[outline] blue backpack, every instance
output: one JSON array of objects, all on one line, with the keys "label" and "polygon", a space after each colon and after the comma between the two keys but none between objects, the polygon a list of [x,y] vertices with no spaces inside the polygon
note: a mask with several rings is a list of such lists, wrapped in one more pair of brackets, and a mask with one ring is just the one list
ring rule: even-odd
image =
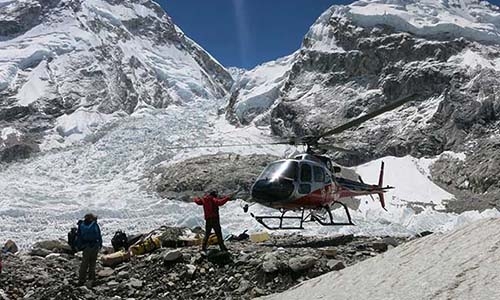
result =
[{"label": "blue backpack", "polygon": [[83,222],[79,223],[78,232],[76,241],[76,245],[79,250],[89,247],[94,247],[99,246],[99,242],[101,238],[100,235],[100,231],[96,221],[94,221],[87,225]]}]

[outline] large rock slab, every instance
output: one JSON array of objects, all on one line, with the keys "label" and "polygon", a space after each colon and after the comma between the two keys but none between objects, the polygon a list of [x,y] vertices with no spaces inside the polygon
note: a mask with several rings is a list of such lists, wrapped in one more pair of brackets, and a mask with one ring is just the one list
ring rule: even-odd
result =
[{"label": "large rock slab", "polygon": [[268,300],[319,299],[331,299],[332,295],[337,299],[410,299],[500,299],[500,292],[497,281],[492,279],[500,277],[500,270],[498,266],[500,259],[500,219],[490,219],[478,222],[453,232],[442,234],[434,234],[399,246],[381,255],[340,271],[329,273],[305,282],[286,292],[263,298]]}]

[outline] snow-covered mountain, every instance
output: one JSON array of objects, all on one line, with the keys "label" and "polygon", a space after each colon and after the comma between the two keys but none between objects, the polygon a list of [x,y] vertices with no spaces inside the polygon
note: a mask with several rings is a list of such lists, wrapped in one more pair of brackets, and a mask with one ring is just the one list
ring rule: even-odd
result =
[{"label": "snow-covered mountain", "polygon": [[[0,0],[0,191],[0,239],[15,238],[24,246],[37,239],[61,237],[85,212],[91,211],[99,215],[107,240],[117,228],[130,232],[145,231],[164,224],[194,227],[203,223],[202,215],[193,204],[160,197],[150,186],[156,170],[200,155],[231,152],[233,159],[245,154],[271,154],[278,156],[301,149],[263,145],[218,149],[199,146],[217,144],[263,144],[274,141],[269,128],[277,135],[314,133],[334,126],[387,103],[404,102],[398,107],[336,138],[337,142],[360,150],[361,156],[336,156],[340,161],[352,163],[387,157],[387,183],[398,188],[387,194],[389,213],[365,198],[353,214],[356,227],[310,227],[304,234],[350,233],[386,235],[408,235],[424,230],[447,230],[459,224],[498,214],[496,210],[456,214],[432,209],[447,207],[459,211],[491,207],[500,198],[496,193],[499,180],[498,71],[499,47],[491,36],[496,32],[496,8],[470,1],[454,2],[374,1],[358,2],[346,7],[335,6],[325,12],[311,28],[298,51],[282,59],[264,64],[250,71],[233,68],[227,70],[181,31],[157,4],[151,1],[84,0]],[[241,209],[242,202],[232,202],[221,211],[224,231],[238,234],[242,227],[261,231],[260,225]],[[474,25],[456,21],[461,29],[450,32],[449,25],[420,32],[409,30],[453,21],[461,16]],[[369,181],[377,177],[379,161],[357,167],[357,171]],[[401,17],[402,23],[372,21],[384,19],[373,15],[378,8]],[[425,12],[422,3],[435,8],[437,21],[424,21],[432,14]],[[449,188],[447,193],[427,178],[434,167],[433,178]],[[449,201],[453,194],[468,200],[472,196],[479,201]],[[252,208],[256,214],[273,212],[257,205]],[[219,107],[228,106],[226,117],[220,115]],[[176,149],[171,146],[198,146]],[[416,24],[409,27],[402,20]],[[362,13],[358,9],[372,7]]]},{"label": "snow-covered mountain", "polygon": [[[319,133],[386,105],[394,104],[390,111],[333,138],[337,145],[359,150],[357,154],[333,153],[341,163],[354,164],[389,155],[402,156],[410,154],[416,157],[434,156],[446,151],[463,152],[468,157],[463,161],[455,160],[436,165],[435,178],[465,199],[475,198],[482,208],[500,204],[500,161],[497,153],[500,142],[500,13],[499,8],[485,1],[383,0],[362,0],[347,6],[332,6],[314,23],[305,37],[302,46],[294,56],[260,66],[241,77],[236,83],[228,109],[229,120],[243,124],[268,122],[274,133],[283,136],[300,136]],[[258,91],[261,86],[273,86],[274,97],[269,97],[267,90]],[[266,66],[280,65],[280,73]],[[259,79],[270,78],[263,85]]]},{"label": "snow-covered mountain", "polygon": [[[66,137],[89,133],[93,127],[112,118],[115,114],[130,114],[144,107],[164,108],[172,104],[181,105],[197,101],[212,101],[224,97],[231,88],[233,81],[230,75],[219,63],[174,25],[171,19],[157,3],[147,0],[122,1],[100,0],[0,0],[0,130],[5,138],[0,145],[1,158],[8,161],[38,149],[40,145],[50,147],[59,145]],[[57,133],[50,141],[50,145],[45,145],[43,136],[52,133],[50,129],[56,127]],[[16,147],[25,151],[16,151],[11,147]]]}]

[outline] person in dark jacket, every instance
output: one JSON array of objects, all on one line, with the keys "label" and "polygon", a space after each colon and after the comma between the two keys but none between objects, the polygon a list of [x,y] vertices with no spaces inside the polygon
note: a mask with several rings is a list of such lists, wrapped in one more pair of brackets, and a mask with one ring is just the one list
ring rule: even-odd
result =
[{"label": "person in dark jacket", "polygon": [[206,252],[207,248],[208,240],[212,230],[212,228],[215,232],[219,246],[222,251],[228,251],[224,244],[220,223],[219,212],[219,207],[224,205],[228,201],[231,199],[232,195],[226,196],[218,199],[218,195],[216,191],[213,191],[201,198],[194,198],[194,202],[199,205],[203,205],[205,221],[206,221],[205,236],[202,245],[202,251]]},{"label": "person in dark jacket", "polygon": [[83,250],[83,254],[79,274],[78,285],[84,285],[88,276],[91,285],[93,285],[96,277],[95,271],[98,253],[102,246],[102,237],[99,225],[97,223],[97,217],[92,214],[88,214],[83,218],[85,219],[78,222],[78,226],[76,242],[78,249]]}]

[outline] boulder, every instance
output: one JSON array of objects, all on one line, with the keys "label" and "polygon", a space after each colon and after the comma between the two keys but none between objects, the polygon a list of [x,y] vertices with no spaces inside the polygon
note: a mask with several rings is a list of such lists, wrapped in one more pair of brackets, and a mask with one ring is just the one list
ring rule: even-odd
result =
[{"label": "boulder", "polygon": [[354,235],[350,234],[346,235],[341,235],[328,237],[316,238],[309,238],[299,237],[298,240],[291,239],[287,239],[283,241],[277,242],[274,246],[286,248],[312,248],[333,247],[348,244],[354,240]]},{"label": "boulder", "polygon": [[231,255],[229,252],[225,251],[214,250],[210,250],[207,254],[207,260],[212,263],[219,265],[226,265],[232,263],[232,260]]},{"label": "boulder", "polygon": [[163,256],[163,260],[165,264],[168,264],[173,263],[182,259],[183,255],[181,251],[177,250],[167,251]]},{"label": "boulder", "polygon": [[296,257],[289,259],[288,263],[288,267],[294,272],[300,272],[305,271],[313,267],[317,260],[318,259],[312,256],[298,256],[300,257]]},{"label": "boulder", "polygon": [[338,252],[336,248],[326,248],[322,250],[322,253],[325,257],[330,258],[335,258]]},{"label": "boulder", "polygon": [[103,269],[98,272],[97,271],[97,276],[100,277],[108,277],[112,275],[113,275],[114,271],[113,269],[109,268],[105,268]]},{"label": "boulder", "polygon": [[239,286],[237,290],[236,291],[237,293],[242,294],[246,292],[250,287],[250,282],[244,279],[242,279],[239,284]]},{"label": "boulder", "polygon": [[332,270],[337,271],[335,270],[340,270],[345,268],[345,266],[343,262],[338,260],[329,260],[327,264],[327,267]]},{"label": "boulder", "polygon": [[47,250],[54,253],[66,253],[70,254],[74,253],[74,252],[70,246],[69,246],[65,240],[52,240],[42,241],[38,242],[33,245],[33,249],[42,249]]},{"label": "boulder", "polygon": [[10,253],[14,254],[18,252],[19,249],[18,248],[15,242],[11,240],[8,240],[3,247],[2,250],[3,253]]},{"label": "boulder", "polygon": [[266,253],[262,258],[262,268],[265,273],[271,273],[275,272],[279,270],[280,263],[278,259],[278,257],[276,253]]},{"label": "boulder", "polygon": [[384,252],[388,250],[388,246],[385,242],[381,241],[378,241],[371,243],[369,246],[375,250],[380,252]]},{"label": "boulder", "polygon": [[143,282],[140,280],[135,278],[131,278],[127,284],[129,286],[133,288],[141,288],[143,286]]},{"label": "boulder", "polygon": [[197,269],[196,266],[189,264],[186,265],[187,269],[187,273],[191,276],[193,276]]}]

